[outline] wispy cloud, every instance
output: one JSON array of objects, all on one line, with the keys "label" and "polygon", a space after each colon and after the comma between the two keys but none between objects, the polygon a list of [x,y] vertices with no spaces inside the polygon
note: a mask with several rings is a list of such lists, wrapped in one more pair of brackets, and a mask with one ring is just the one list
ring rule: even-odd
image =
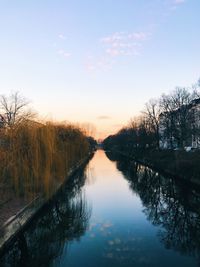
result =
[{"label": "wispy cloud", "polygon": [[161,13],[159,10],[159,16],[155,15],[155,22],[150,25],[146,26],[146,30],[138,31],[117,31],[110,34],[106,36],[106,35],[100,38],[96,45],[99,49],[96,57],[89,57],[86,62],[86,67],[87,71],[91,72],[106,71],[111,69],[120,59],[125,58],[132,58],[137,57],[141,55],[144,49],[145,44],[150,40],[155,33],[157,26],[164,23],[170,17],[174,10],[175,10],[188,1],[186,0],[159,0],[151,6],[152,12],[154,12],[155,4],[157,5],[159,1]]},{"label": "wispy cloud", "polygon": [[59,34],[58,37],[63,40],[67,39],[66,38],[63,34]]},{"label": "wispy cloud", "polygon": [[185,3],[185,0],[174,0],[174,4],[177,5]]},{"label": "wispy cloud", "polygon": [[110,116],[104,115],[100,115],[102,116],[98,116],[97,119],[100,120],[110,120],[112,118]]},{"label": "wispy cloud", "polygon": [[186,0],[173,0],[171,7],[171,10],[176,10],[178,7],[186,2]]},{"label": "wispy cloud", "polygon": [[116,32],[112,34],[99,39],[99,43],[101,52],[99,57],[98,58],[94,58],[94,57],[90,55],[87,59],[86,66],[87,71],[92,72],[96,71],[101,70],[105,71],[110,70],[117,61],[117,58],[122,57],[137,56],[141,54],[141,50],[144,42],[150,39],[151,35],[150,33],[146,32]]},{"label": "wispy cloud", "polygon": [[57,51],[58,54],[66,58],[69,58],[71,55],[72,54],[64,50],[61,49]]},{"label": "wispy cloud", "polygon": [[104,49],[106,53],[107,54],[113,57],[122,56],[136,56],[140,54],[140,49],[142,45],[143,42],[149,39],[150,35],[149,33],[143,32],[116,32],[112,34],[112,35],[101,38],[100,41],[103,45]]},{"label": "wispy cloud", "polygon": [[146,40],[149,34],[142,32],[135,32],[131,33],[121,32],[115,32],[115,33],[110,36],[109,36],[102,38],[101,37],[101,42],[106,43],[113,43],[120,42],[120,43],[128,40],[141,41]]}]

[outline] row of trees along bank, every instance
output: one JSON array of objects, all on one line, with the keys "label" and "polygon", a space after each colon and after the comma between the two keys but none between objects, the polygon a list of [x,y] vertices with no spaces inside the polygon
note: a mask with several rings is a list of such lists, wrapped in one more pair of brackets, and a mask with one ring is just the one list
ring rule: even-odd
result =
[{"label": "row of trees along bank", "polygon": [[0,130],[0,182],[1,188],[9,188],[21,195],[24,194],[32,196],[42,192],[49,194],[52,188],[54,189],[65,180],[70,169],[83,159],[87,157],[94,147],[95,142],[93,138],[87,136],[82,128],[69,124],[63,124],[47,122],[48,123],[41,123],[37,122],[35,114],[29,108],[29,103],[17,93],[8,96],[0,96],[1,123]]},{"label": "row of trees along bank", "polygon": [[[200,148],[200,96],[199,92],[200,86],[200,80],[190,88],[177,88],[169,94],[164,94],[158,99],[150,100],[145,106],[139,117],[132,119],[128,125],[122,128],[119,132],[114,135],[108,136],[103,142],[103,146],[105,150],[110,150],[119,151],[123,153],[150,165],[166,171],[169,173],[188,178],[200,182],[199,173],[200,175],[200,168],[199,164],[200,160],[200,153],[198,149],[190,153],[187,153],[184,148],[188,146],[193,146],[193,140],[196,139],[196,148]],[[167,147],[162,146],[167,139]]]}]

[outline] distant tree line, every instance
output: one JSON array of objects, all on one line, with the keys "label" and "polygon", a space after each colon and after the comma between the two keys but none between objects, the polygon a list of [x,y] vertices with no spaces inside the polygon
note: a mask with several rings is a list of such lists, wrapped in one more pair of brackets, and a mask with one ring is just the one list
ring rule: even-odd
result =
[{"label": "distant tree line", "polygon": [[104,149],[115,149],[126,152],[143,151],[149,149],[159,149],[164,147],[170,149],[178,148],[182,149],[186,146],[192,145],[192,138],[199,141],[199,147],[200,145],[200,96],[199,92],[200,86],[200,80],[189,88],[183,87],[177,87],[175,90],[168,94],[162,94],[160,98],[150,100],[146,103],[141,115],[131,120],[129,124],[121,129],[119,132],[114,135],[108,136],[103,142]]}]

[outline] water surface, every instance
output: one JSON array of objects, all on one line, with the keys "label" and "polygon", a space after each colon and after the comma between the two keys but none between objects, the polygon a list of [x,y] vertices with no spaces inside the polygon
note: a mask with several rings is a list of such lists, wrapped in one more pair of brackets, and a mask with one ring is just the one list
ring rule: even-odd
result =
[{"label": "water surface", "polygon": [[172,179],[166,178],[155,172],[145,167],[117,156],[98,150],[85,172],[80,172],[67,186],[61,195],[26,229],[12,245],[3,257],[1,262],[3,266],[39,266],[98,267],[163,266],[198,266],[200,246],[200,224],[199,205],[200,195],[196,189],[183,184],[178,184]]}]

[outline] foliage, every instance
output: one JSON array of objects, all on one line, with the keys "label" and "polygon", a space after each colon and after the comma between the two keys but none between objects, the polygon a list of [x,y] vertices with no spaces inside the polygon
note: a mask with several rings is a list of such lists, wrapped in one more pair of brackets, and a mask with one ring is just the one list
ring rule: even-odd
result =
[{"label": "foliage", "polygon": [[48,193],[52,189],[54,190],[66,177],[70,169],[74,166],[82,159],[88,155],[89,151],[89,144],[86,137],[80,129],[72,125],[56,124],[50,123],[42,124],[30,121],[25,121],[14,127],[1,130],[0,163],[0,168],[1,182],[17,190],[19,194],[44,192]]}]

